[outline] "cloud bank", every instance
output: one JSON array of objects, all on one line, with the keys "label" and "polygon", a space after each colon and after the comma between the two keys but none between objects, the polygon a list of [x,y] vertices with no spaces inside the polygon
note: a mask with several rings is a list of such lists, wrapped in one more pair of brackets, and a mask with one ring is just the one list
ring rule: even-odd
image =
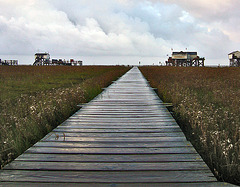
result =
[{"label": "cloud bank", "polygon": [[31,55],[38,51],[48,51],[57,55],[107,56],[131,56],[162,57],[171,52],[171,47],[175,50],[187,50],[197,51],[202,56],[209,58],[225,58],[228,52],[238,49],[240,42],[239,24],[240,20],[240,13],[237,8],[240,4],[239,0],[222,0],[221,2],[214,0],[193,1],[181,0],[117,0],[93,0],[89,1],[85,0],[16,0],[0,0],[0,54],[15,54]]}]

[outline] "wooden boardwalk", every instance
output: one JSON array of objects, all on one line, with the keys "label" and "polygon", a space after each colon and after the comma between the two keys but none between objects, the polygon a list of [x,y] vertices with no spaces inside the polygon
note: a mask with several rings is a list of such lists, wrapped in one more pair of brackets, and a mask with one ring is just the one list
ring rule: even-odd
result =
[{"label": "wooden boardwalk", "polygon": [[0,185],[4,186],[8,185],[13,186],[37,186],[41,185],[45,186],[60,185],[103,186],[127,186],[125,185],[138,186],[154,185],[159,186],[187,186],[191,185],[198,186],[216,186],[227,185],[224,183],[219,183],[206,165],[186,138],[177,124],[138,69],[135,67],[110,86],[101,94],[89,103],[40,141],[15,160],[0,171]]}]

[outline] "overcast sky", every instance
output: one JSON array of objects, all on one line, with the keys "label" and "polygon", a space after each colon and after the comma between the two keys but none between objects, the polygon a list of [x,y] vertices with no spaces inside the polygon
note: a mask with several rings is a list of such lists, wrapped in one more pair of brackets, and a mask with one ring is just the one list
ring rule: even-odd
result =
[{"label": "overcast sky", "polygon": [[207,59],[211,59],[227,60],[227,54],[235,50],[240,50],[240,0],[139,0],[0,0],[0,55],[32,55],[38,51],[47,51],[54,55],[84,56],[99,57],[97,56],[152,57],[167,58],[166,55],[171,53],[171,47],[175,51],[185,50],[198,52],[199,56],[203,56]]}]

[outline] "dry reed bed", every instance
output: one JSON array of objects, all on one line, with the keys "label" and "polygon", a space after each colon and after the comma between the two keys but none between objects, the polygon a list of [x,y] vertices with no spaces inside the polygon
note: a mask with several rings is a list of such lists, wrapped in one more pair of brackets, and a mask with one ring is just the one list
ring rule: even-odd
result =
[{"label": "dry reed bed", "polygon": [[237,184],[240,184],[240,102],[240,68],[199,68],[191,67],[187,68],[181,67],[141,67],[140,69],[149,81],[152,86],[158,88],[158,94],[164,101],[173,103],[173,114],[188,137],[209,166],[215,175],[220,180],[226,181]]},{"label": "dry reed bed", "polygon": [[107,86],[128,70],[128,68],[119,66],[113,67],[86,66],[82,67],[45,67],[20,66],[16,67],[0,67],[0,167],[1,167],[10,161],[29,147],[66,119],[72,114],[78,110],[77,104],[87,102],[89,101],[101,92],[101,88]]}]

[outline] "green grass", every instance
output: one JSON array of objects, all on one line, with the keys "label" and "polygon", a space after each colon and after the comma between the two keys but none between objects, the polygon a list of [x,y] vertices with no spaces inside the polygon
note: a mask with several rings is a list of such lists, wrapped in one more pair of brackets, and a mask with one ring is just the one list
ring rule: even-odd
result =
[{"label": "green grass", "polygon": [[55,66],[45,67],[27,66],[23,66],[19,68],[19,66],[5,66],[0,68],[0,98],[2,101],[10,98],[11,99],[20,96],[21,94],[25,94],[34,93],[40,91],[44,91],[55,88],[63,88],[70,87],[74,85],[78,84],[85,80],[98,76],[112,69],[109,67],[96,67],[92,66],[84,67],[69,67]]}]

